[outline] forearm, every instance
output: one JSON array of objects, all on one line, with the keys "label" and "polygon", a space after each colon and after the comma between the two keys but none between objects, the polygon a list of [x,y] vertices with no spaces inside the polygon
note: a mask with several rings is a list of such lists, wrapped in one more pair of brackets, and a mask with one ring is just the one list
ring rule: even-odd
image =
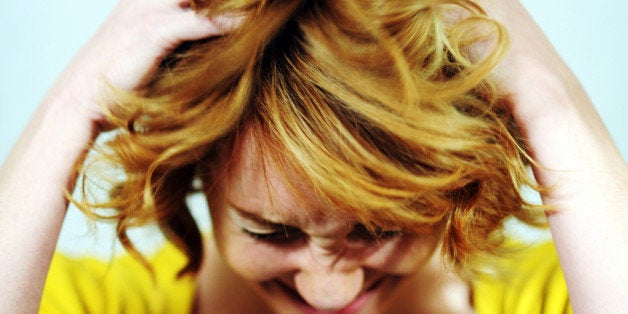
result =
[{"label": "forearm", "polygon": [[218,16],[211,18],[197,14],[186,8],[186,1],[152,1],[126,0],[119,3],[99,30],[66,69],[42,103],[0,170],[0,282],[0,303],[4,312],[36,312],[51,259],[67,206],[64,191],[71,191],[75,178],[74,165],[86,152],[98,131],[98,125],[106,123],[101,107],[110,105],[111,85],[119,90],[134,91],[141,89],[151,79],[162,59],[183,42],[223,35],[238,24],[241,18],[237,16]]},{"label": "forearm", "polygon": [[561,105],[547,105],[557,110],[548,110],[544,116],[539,116],[528,125],[526,131],[531,153],[543,167],[535,167],[535,175],[540,182],[551,189],[543,198],[543,202],[553,207],[555,211],[548,214],[548,219],[567,282],[572,304],[577,313],[613,313],[627,306],[625,297],[628,293],[626,269],[628,262],[627,248],[628,222],[626,211],[628,207],[628,168],[604,127],[593,106],[583,92],[576,92],[561,100]]},{"label": "forearm", "polygon": [[70,190],[73,184],[73,168],[75,161],[81,157],[93,134],[91,125],[78,117],[79,112],[72,112],[68,103],[72,101],[66,94],[53,92],[40,106],[22,135],[0,170],[0,250],[2,254],[0,272],[0,279],[3,284],[0,290],[0,304],[10,312],[36,312],[46,275],[64,217],[67,204],[63,190]]},{"label": "forearm", "polygon": [[528,151],[537,163],[533,165],[535,177],[540,184],[549,189],[542,197],[544,203],[554,208],[547,216],[568,286],[572,305],[575,311],[581,313],[615,313],[628,307],[627,271],[628,259],[627,249],[628,223],[626,212],[628,208],[628,167],[612,140],[589,98],[577,79],[518,0],[477,0],[490,16],[501,22],[508,31],[511,41],[511,49],[503,62],[494,72],[493,76],[501,93],[512,99],[512,111],[519,127]]}]

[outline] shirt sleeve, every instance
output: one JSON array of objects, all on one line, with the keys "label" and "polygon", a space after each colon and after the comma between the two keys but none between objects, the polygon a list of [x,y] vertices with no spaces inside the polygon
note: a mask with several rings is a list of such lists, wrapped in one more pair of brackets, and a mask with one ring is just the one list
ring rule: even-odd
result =
[{"label": "shirt sleeve", "polygon": [[572,313],[568,292],[561,267],[554,247],[551,242],[534,247],[526,248],[509,254],[507,260],[498,267],[498,275],[482,278],[474,283],[473,287],[474,293],[474,303],[478,313],[511,313],[515,314],[544,313],[548,314],[559,313]]},{"label": "shirt sleeve", "polygon": [[176,275],[178,271],[185,264],[186,258],[172,246],[166,246],[149,260],[154,270],[154,275],[131,257],[126,255],[109,261],[104,261],[93,258],[84,258],[72,259],[57,252],[53,258],[44,289],[41,306],[40,313],[189,313],[193,306],[195,286],[195,280],[189,276],[177,279]]}]

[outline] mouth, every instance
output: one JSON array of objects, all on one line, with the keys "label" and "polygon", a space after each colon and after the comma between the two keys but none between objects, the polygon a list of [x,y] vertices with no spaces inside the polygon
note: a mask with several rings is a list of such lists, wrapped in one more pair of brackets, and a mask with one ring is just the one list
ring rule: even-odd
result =
[{"label": "mouth", "polygon": [[[337,311],[324,311],[316,309],[306,302],[296,290],[280,280],[276,280],[268,284],[278,287],[281,291],[287,297],[300,308],[303,313],[312,314],[351,314],[358,313],[371,298],[377,293],[378,289],[388,277],[382,277],[371,284],[355,298],[352,302],[342,309]],[[391,280],[394,282],[397,280]]]}]

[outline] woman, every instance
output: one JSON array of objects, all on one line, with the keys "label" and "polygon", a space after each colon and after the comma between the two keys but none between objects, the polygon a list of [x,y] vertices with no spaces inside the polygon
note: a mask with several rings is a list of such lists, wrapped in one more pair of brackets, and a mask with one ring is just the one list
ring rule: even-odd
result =
[{"label": "woman", "polygon": [[[100,204],[80,203],[88,212],[105,206],[119,209],[113,218],[119,223],[119,238],[137,256],[126,236],[126,228],[157,218],[166,235],[189,259],[179,273],[184,286],[196,289],[181,296],[200,311],[253,312],[438,312],[491,311],[479,303],[490,297],[482,289],[487,265],[511,269],[486,258],[505,248],[498,233],[505,218],[514,217],[536,224],[535,208],[521,199],[518,190],[523,184],[541,190],[573,308],[584,312],[612,311],[622,308],[625,292],[625,209],[628,170],[581,87],[517,1],[440,4],[396,2],[368,5],[357,1],[280,1],[247,6],[196,1],[191,6],[211,18],[193,13],[186,3],[167,0],[158,2],[122,1],[103,27],[68,68],[43,103],[3,167],[0,186],[2,251],[11,253],[3,259],[3,302],[10,309],[37,309],[67,201],[60,187],[71,188],[75,180],[73,166],[101,130],[113,128],[120,130],[101,155],[124,167],[126,175],[122,183],[114,182],[110,199]],[[200,178],[211,209],[214,236],[201,248],[200,237],[183,203],[195,176]],[[501,62],[506,44],[502,27],[482,16],[482,9],[509,31],[512,46]],[[527,162],[531,162],[539,188],[525,176]],[[144,294],[135,300],[154,300],[153,295]],[[194,273],[199,283],[186,283]],[[159,283],[160,269],[155,267],[154,276]]]}]

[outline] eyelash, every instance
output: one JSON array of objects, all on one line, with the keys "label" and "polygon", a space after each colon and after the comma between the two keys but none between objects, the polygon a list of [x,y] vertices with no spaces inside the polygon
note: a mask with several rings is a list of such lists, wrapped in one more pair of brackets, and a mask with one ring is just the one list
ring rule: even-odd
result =
[{"label": "eyelash", "polygon": [[[352,230],[348,237],[351,240],[363,241],[369,243],[390,239],[404,234],[401,230],[383,230],[378,228],[373,232],[368,231],[365,226],[359,225]],[[243,228],[242,231],[250,237],[256,240],[267,242],[286,243],[300,239],[304,236],[299,230],[289,230],[289,229],[278,231],[274,231],[266,233],[253,232],[253,231]]]},{"label": "eyelash", "polygon": [[364,225],[356,225],[352,231],[349,235],[349,238],[354,240],[363,241],[367,243],[371,243],[379,241],[383,241],[389,239],[402,235],[404,233],[400,230],[385,230],[377,227],[372,232],[367,229]]},{"label": "eyelash", "polygon": [[242,229],[243,232],[253,239],[268,242],[285,242],[294,241],[302,235],[297,231],[290,231],[286,230],[276,231],[265,233],[260,233],[251,231],[246,229]]}]

